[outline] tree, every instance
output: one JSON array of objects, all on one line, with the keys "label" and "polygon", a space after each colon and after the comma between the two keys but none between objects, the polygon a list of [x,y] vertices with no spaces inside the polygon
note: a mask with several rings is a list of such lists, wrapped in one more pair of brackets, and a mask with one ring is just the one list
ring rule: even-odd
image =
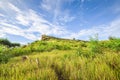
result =
[{"label": "tree", "polygon": [[7,39],[0,39],[0,44],[10,47],[14,47],[19,46],[21,45],[18,43],[12,43]]}]

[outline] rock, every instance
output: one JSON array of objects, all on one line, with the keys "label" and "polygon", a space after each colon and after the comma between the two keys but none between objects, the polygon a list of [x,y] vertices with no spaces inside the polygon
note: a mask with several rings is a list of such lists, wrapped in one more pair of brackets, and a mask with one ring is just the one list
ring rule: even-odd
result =
[{"label": "rock", "polygon": [[22,56],[22,61],[25,61],[29,59],[29,57],[27,56]]}]

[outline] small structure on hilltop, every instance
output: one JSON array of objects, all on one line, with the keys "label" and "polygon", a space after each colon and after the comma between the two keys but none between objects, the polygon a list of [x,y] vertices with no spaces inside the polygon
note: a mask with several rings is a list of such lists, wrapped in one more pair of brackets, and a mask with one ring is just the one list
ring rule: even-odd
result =
[{"label": "small structure on hilltop", "polygon": [[54,40],[65,40],[69,41],[73,40],[74,41],[80,41],[87,42],[89,41],[79,40],[74,39],[76,38],[71,39],[59,38],[51,36],[45,35],[46,34],[42,35],[41,40],[44,41],[48,41],[53,39]]},{"label": "small structure on hilltop", "polygon": [[45,41],[43,40],[49,40],[50,38],[50,37],[44,34],[44,36],[43,34],[41,40]]},{"label": "small structure on hilltop", "polygon": [[46,40],[55,39],[61,39],[56,37],[45,35],[46,34],[42,35],[42,36],[41,40],[46,41]]}]

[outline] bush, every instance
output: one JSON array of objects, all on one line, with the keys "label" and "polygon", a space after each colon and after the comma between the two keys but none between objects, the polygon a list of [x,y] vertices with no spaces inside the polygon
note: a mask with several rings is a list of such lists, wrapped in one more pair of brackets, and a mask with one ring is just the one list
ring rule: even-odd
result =
[{"label": "bush", "polygon": [[120,38],[113,38],[111,39],[110,37],[109,41],[107,41],[101,44],[102,47],[107,48],[116,52],[119,52],[120,50]]},{"label": "bush", "polygon": [[9,49],[5,46],[3,45],[0,45],[0,63],[7,63],[9,59],[8,53],[7,55],[5,52],[6,51]]},{"label": "bush", "polygon": [[69,45],[55,45],[55,48],[59,50],[67,50],[71,49]]},{"label": "bush", "polygon": [[90,37],[90,46],[89,44],[90,52],[91,56],[94,56],[96,54],[102,53],[102,49],[98,39],[98,35],[95,35],[94,39],[93,37]]},{"label": "bush", "polygon": [[110,48],[115,51],[118,52],[120,51],[120,39],[118,38],[111,40],[109,44]]},{"label": "bush", "polygon": [[18,43],[12,43],[7,39],[0,39],[0,44],[10,47],[14,47],[19,46],[21,45]]},{"label": "bush", "polygon": [[83,47],[79,47],[77,50],[76,56],[77,55],[78,56],[82,56],[84,54],[82,48]]},{"label": "bush", "polygon": [[6,54],[0,53],[0,63],[7,63],[9,61],[10,57],[8,54]]}]

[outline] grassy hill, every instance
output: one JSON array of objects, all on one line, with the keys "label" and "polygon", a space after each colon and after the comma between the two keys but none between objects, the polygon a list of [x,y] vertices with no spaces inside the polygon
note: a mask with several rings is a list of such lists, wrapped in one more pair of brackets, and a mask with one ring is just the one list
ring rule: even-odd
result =
[{"label": "grassy hill", "polygon": [[63,39],[50,36],[43,35],[41,39],[41,40],[36,41],[24,46],[18,47],[8,48],[10,47],[3,48],[2,46],[1,50],[0,55],[1,53],[0,60],[0,80],[120,80],[120,39],[118,38],[110,38],[110,40],[103,41],[99,41],[97,37],[93,38],[90,38],[90,41],[75,40],[74,38],[73,40],[67,39]]}]

